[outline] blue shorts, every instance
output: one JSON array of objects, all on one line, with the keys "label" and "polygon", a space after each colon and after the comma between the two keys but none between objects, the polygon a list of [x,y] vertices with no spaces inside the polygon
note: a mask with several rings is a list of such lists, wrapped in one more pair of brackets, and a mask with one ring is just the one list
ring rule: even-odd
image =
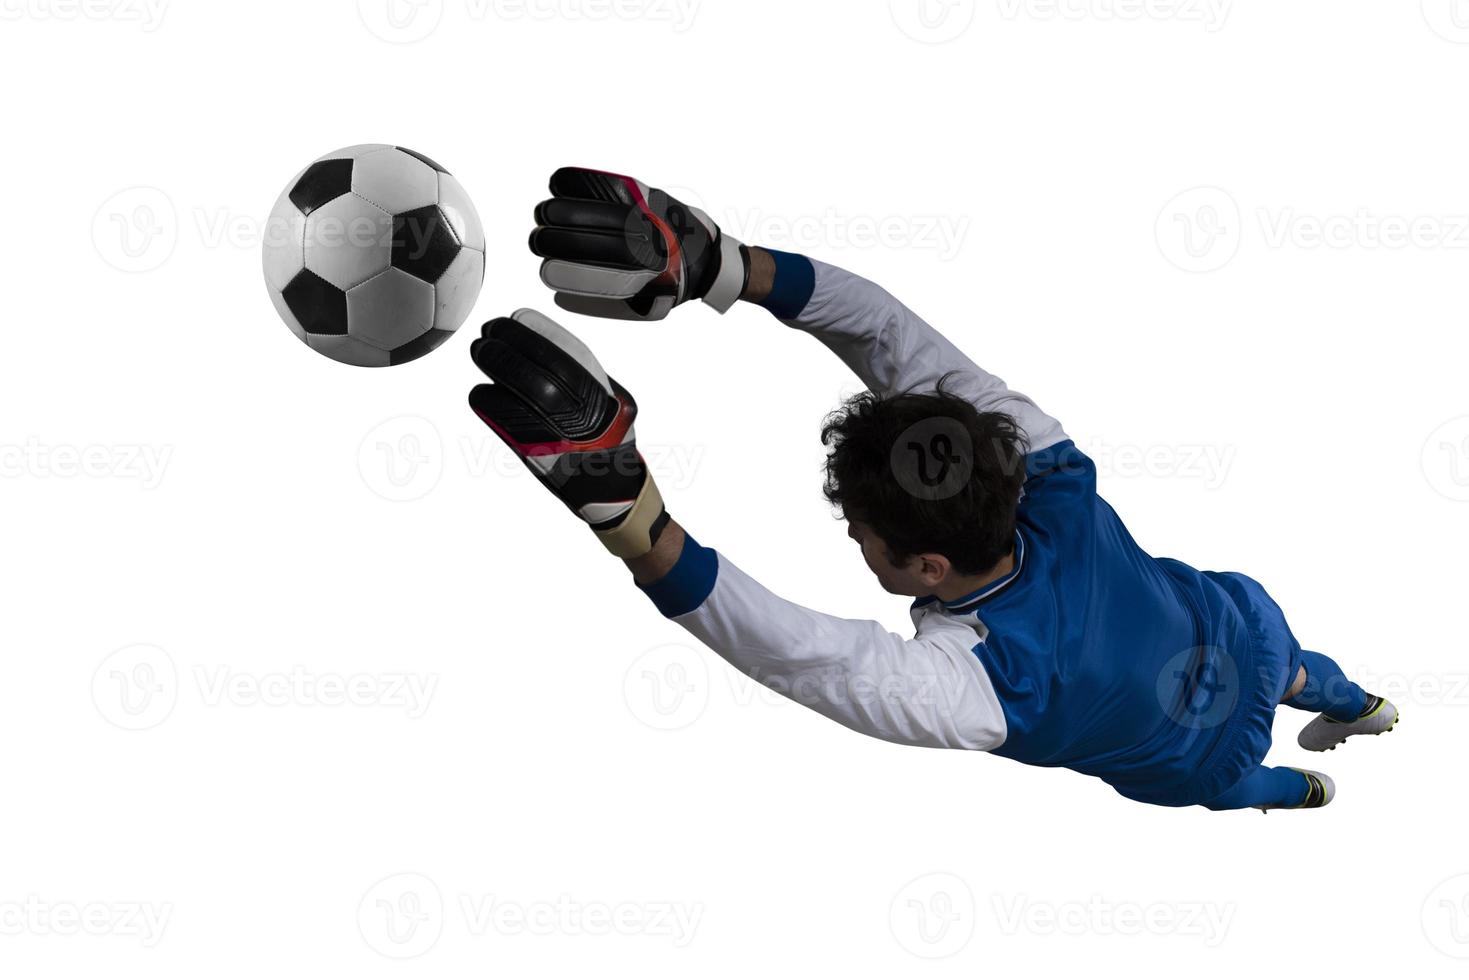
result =
[{"label": "blue shorts", "polygon": [[1272,743],[1272,727],[1277,707],[1293,682],[1302,664],[1301,647],[1288,626],[1283,611],[1258,582],[1238,572],[1204,572],[1228,594],[1244,618],[1253,660],[1253,677],[1241,686],[1241,696],[1244,700],[1236,720],[1239,729],[1226,757],[1215,760],[1216,766],[1238,772],[1240,778],[1262,763]]}]

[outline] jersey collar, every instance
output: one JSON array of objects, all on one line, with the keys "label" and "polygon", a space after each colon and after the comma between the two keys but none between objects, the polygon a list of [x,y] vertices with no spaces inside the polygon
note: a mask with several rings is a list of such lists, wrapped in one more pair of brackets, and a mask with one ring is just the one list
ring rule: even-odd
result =
[{"label": "jersey collar", "polygon": [[1017,529],[1015,536],[1015,560],[1013,569],[1004,576],[963,597],[942,603],[946,610],[952,614],[961,615],[974,611],[978,606],[1006,588],[1016,580],[1024,567],[1025,557],[1025,541]]}]

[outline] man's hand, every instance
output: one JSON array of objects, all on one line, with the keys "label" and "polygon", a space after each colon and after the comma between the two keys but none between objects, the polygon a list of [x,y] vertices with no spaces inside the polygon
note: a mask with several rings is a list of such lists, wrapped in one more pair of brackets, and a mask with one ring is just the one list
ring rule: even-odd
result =
[{"label": "man's hand", "polygon": [[723,314],[745,289],[747,267],[741,244],[720,231],[708,215],[630,177],[580,168],[561,168],[550,178],[552,198],[539,204],[529,248],[544,259],[540,277],[556,294],[556,303],[566,310],[602,317],[644,320],[662,320],[675,305],[700,298]]},{"label": "man's hand", "polygon": [[607,375],[589,349],[565,329],[536,311],[524,309],[485,324],[470,351],[475,364],[495,383],[477,385],[469,395],[470,406],[553,494],[590,525],[611,553],[626,559],[648,554],[669,521],[662,499],[636,447],[633,425],[638,409],[631,395]]}]

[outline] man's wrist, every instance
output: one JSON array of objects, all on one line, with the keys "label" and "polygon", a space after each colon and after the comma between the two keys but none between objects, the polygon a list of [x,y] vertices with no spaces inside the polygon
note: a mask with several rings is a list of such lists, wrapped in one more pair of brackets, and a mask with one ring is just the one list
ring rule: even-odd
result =
[{"label": "man's wrist", "polygon": [[776,271],[776,263],[770,253],[762,247],[744,246],[747,268],[746,285],[739,299],[758,304],[768,297],[774,286]]},{"label": "man's wrist", "polygon": [[686,535],[681,525],[669,518],[650,550],[638,556],[624,560],[638,585],[647,585],[658,581],[668,574],[677,563],[683,549]]}]

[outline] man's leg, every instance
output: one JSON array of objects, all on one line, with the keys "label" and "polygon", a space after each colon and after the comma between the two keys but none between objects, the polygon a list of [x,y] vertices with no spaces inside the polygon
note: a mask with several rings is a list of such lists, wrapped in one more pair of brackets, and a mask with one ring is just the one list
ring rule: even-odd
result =
[{"label": "man's leg", "polygon": [[1326,805],[1334,794],[1334,787],[1329,779],[1321,774],[1281,767],[1258,766],[1232,788],[1203,805],[1210,810],[1229,810],[1253,807],[1266,810],[1281,808],[1312,808]]},{"label": "man's leg", "polygon": [[1282,703],[1294,708],[1321,713],[1299,734],[1298,743],[1310,751],[1324,751],[1332,748],[1353,734],[1381,734],[1392,729],[1398,717],[1396,708],[1384,699],[1369,694],[1347,678],[1339,666],[1323,654],[1303,650],[1301,674],[1292,685]]},{"label": "man's leg", "polygon": [[1370,696],[1360,687],[1348,679],[1340,667],[1331,659],[1320,653],[1304,650],[1301,654],[1304,683],[1298,678],[1291,691],[1296,692],[1283,702],[1289,706],[1302,710],[1324,713],[1333,720],[1343,722],[1355,720],[1362,712]]}]

